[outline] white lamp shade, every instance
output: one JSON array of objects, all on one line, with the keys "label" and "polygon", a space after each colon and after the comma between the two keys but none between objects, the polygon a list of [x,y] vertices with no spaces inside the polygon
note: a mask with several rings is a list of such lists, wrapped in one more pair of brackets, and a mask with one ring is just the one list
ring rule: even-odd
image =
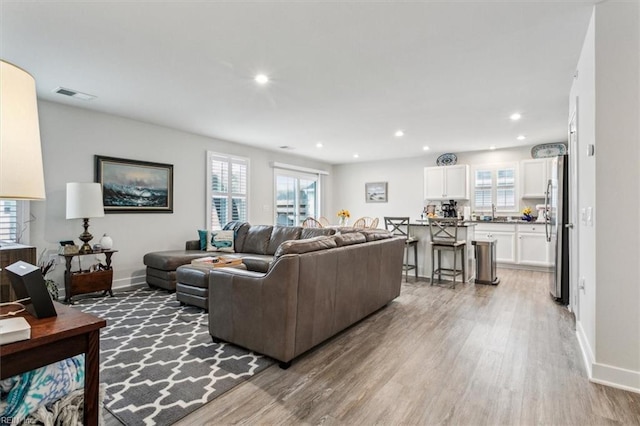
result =
[{"label": "white lamp shade", "polygon": [[104,217],[104,210],[101,184],[97,183],[67,183],[66,193],[66,218],[68,219]]},{"label": "white lamp shade", "polygon": [[45,191],[35,83],[34,78],[25,71],[7,62],[0,61],[0,198],[17,200],[38,199],[45,199]]}]

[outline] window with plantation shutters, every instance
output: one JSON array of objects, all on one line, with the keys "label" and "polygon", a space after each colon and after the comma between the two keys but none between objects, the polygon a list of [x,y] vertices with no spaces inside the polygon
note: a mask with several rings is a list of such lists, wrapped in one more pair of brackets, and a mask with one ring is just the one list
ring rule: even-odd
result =
[{"label": "window with plantation shutters", "polygon": [[29,229],[28,225],[34,218],[30,218],[29,201],[0,200],[0,242],[27,243],[29,238]]},{"label": "window with plantation shutters", "polygon": [[17,242],[17,201],[0,200],[0,241],[6,241]]},{"label": "window with plantation shutters", "polygon": [[219,230],[228,222],[233,220],[248,221],[248,158],[233,156],[211,152],[207,152],[208,171],[207,176],[207,190],[208,196],[207,211],[208,229]]},{"label": "window with plantation shutters", "polygon": [[512,168],[499,168],[495,171],[497,176],[496,183],[496,200],[495,204],[497,209],[502,210],[512,210],[516,209],[515,177],[515,168],[511,167]]},{"label": "window with plantation shutters", "polygon": [[505,165],[486,165],[476,167],[474,171],[474,183],[473,210],[480,212],[491,212],[492,206],[496,206],[496,211],[507,212],[514,212],[518,210],[517,204],[516,183],[516,165],[507,164]]},{"label": "window with plantation shutters", "polygon": [[491,208],[492,200],[492,174],[491,170],[475,170],[475,181],[474,204],[476,209],[480,210],[484,208]]}]

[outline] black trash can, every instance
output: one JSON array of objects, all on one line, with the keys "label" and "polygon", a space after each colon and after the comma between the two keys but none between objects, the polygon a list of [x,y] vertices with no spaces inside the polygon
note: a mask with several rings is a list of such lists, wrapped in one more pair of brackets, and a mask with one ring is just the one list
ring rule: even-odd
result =
[{"label": "black trash can", "polygon": [[496,275],[496,245],[497,241],[494,239],[484,239],[482,240],[473,240],[472,244],[475,248],[476,267],[475,280],[474,282],[478,284],[485,284],[496,285],[500,282]]}]

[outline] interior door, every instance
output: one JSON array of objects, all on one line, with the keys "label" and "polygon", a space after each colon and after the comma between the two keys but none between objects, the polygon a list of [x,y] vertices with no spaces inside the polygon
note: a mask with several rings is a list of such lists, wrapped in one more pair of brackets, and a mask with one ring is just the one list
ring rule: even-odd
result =
[{"label": "interior door", "polygon": [[568,137],[569,143],[569,186],[575,190],[570,191],[569,204],[569,219],[571,226],[569,229],[570,259],[569,275],[570,293],[569,308],[573,311],[577,321],[579,321],[579,309],[580,295],[578,290],[579,252],[580,248],[579,239],[578,199],[579,195],[578,186],[578,160],[579,146],[577,121],[578,117],[578,98],[576,98],[575,109],[574,113],[570,116]]}]

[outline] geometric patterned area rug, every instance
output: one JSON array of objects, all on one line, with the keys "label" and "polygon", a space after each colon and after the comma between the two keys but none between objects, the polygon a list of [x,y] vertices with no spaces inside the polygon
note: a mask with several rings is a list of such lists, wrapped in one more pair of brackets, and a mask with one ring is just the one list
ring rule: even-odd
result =
[{"label": "geometric patterned area rug", "polygon": [[145,288],[127,292],[115,293],[113,297],[88,298],[77,301],[74,307],[107,320],[107,327],[101,330],[100,343],[100,382],[106,385],[105,408],[126,425],[169,425],[210,401],[274,363],[272,359],[226,343],[214,343],[209,335],[207,314],[200,308],[180,305],[173,294],[158,290]]}]

